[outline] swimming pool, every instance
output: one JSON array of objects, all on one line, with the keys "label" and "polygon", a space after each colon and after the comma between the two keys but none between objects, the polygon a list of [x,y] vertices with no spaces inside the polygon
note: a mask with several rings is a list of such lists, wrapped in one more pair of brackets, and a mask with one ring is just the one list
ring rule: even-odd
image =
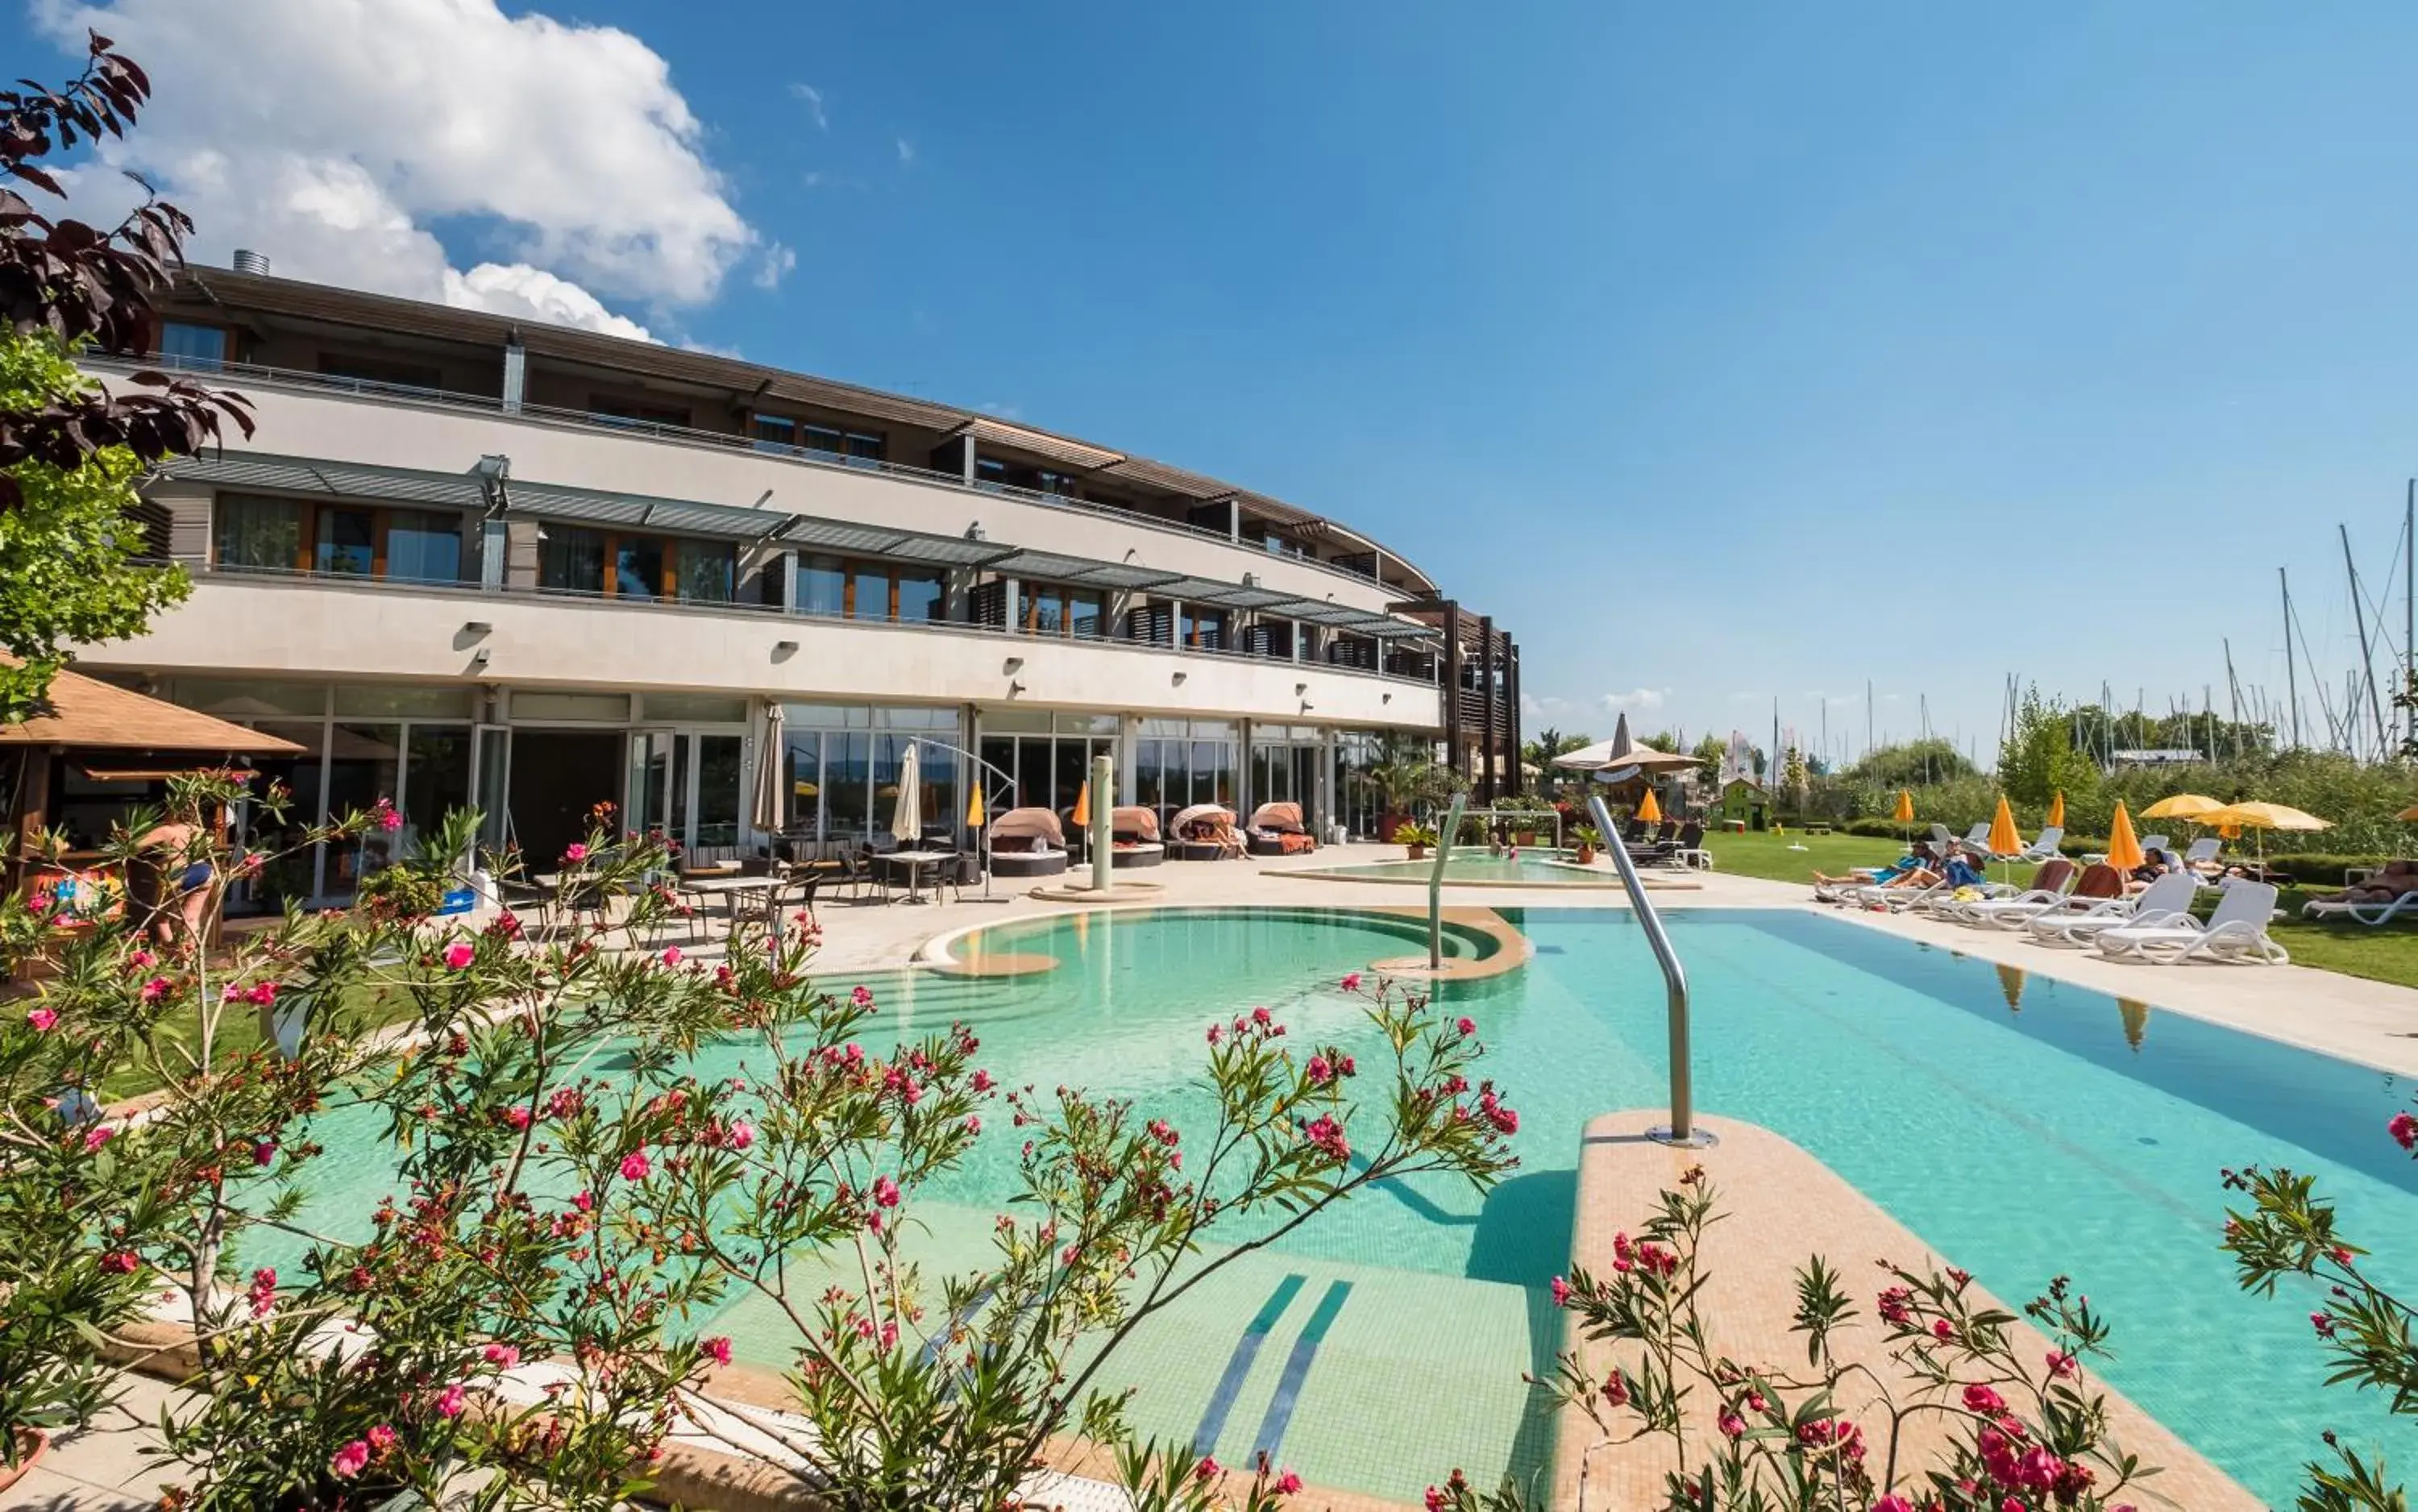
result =
[{"label": "swimming pool", "polygon": [[[2244,1298],[2216,1245],[2224,1215],[2218,1169],[2259,1160],[2316,1173],[2388,1287],[2418,1283],[2418,1173],[2381,1133],[2409,1089],[2389,1075],[1807,913],[1708,909],[1667,915],[1694,985],[1697,1098],[1702,1109],[1768,1125],[1825,1161],[1932,1246],[2007,1299],[2029,1297],[2051,1275],[2072,1274],[2116,1327],[2106,1378],[2263,1498],[2288,1505],[2300,1463],[2329,1426],[2368,1442],[2383,1417],[2375,1398],[2327,1388],[2300,1297]],[[1189,1439],[1231,1464],[1263,1445],[1313,1482],[1405,1499],[1457,1464],[1480,1484],[1545,1465],[1550,1428],[1518,1378],[1549,1359],[1560,1334],[1545,1283],[1566,1266],[1580,1130],[1599,1111],[1660,1103],[1665,1088],[1661,982],[1626,909],[1504,909],[1537,946],[1528,968],[1443,990],[1475,1019],[1521,1117],[1522,1170],[1482,1199],[1428,1178],[1372,1192],[1236,1263],[1138,1336],[1121,1374],[1139,1388],[1129,1416],[1141,1431]],[[1008,922],[978,932],[982,950],[1053,956],[1056,970],[1012,979],[871,976],[888,1035],[964,1018],[983,1036],[985,1060],[1004,1080],[1072,1083],[1136,1098],[1182,1125],[1202,1120],[1201,1025],[1265,1002],[1308,1037],[1367,1040],[1338,976],[1417,947],[1418,921],[1347,911],[1232,909],[1064,915]],[[1014,1182],[1016,1140],[1003,1127],[923,1209],[926,1267],[971,1264],[988,1253],[983,1228]],[[359,1215],[387,1190],[373,1127],[330,1118],[315,1210]],[[758,1364],[788,1364],[773,1318],[741,1301],[714,1324]]]},{"label": "swimming pool", "polygon": [[[1482,886],[1539,886],[1619,887],[1619,878],[1610,870],[1583,867],[1569,862],[1527,854],[1494,856],[1473,851],[1452,855],[1446,863],[1445,881],[1448,884]],[[1288,871],[1270,870],[1266,875],[1427,885],[1432,877],[1432,859],[1415,862],[1385,862]]]}]

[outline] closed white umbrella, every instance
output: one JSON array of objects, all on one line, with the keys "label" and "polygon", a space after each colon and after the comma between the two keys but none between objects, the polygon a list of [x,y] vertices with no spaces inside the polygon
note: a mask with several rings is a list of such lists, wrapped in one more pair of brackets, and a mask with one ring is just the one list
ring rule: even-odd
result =
[{"label": "closed white umbrella", "polygon": [[784,800],[786,786],[782,772],[786,760],[783,709],[779,703],[768,703],[758,760],[753,818],[754,827],[764,835],[778,835],[786,827]]},{"label": "closed white umbrella", "polygon": [[920,840],[922,832],[920,785],[920,764],[917,745],[910,742],[901,766],[897,785],[897,793],[891,832],[902,845],[911,847]]}]

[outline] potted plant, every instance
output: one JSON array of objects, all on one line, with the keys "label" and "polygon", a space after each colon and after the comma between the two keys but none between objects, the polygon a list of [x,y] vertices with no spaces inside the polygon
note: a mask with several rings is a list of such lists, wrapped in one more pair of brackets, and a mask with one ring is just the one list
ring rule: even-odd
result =
[{"label": "potted plant", "polygon": [[1437,842],[1437,833],[1433,826],[1405,822],[1395,831],[1396,839],[1407,847],[1407,860],[1414,862],[1424,860],[1430,848]]},{"label": "potted plant", "polygon": [[1377,824],[1377,834],[1397,843],[1404,843],[1401,831],[1410,825],[1414,810],[1444,802],[1452,790],[1452,773],[1434,759],[1432,745],[1406,737],[1387,741],[1378,761],[1357,774],[1356,781],[1379,793],[1385,807]]},{"label": "potted plant", "polygon": [[1593,825],[1580,825],[1570,832],[1574,848],[1574,858],[1578,863],[1584,865],[1592,864],[1598,848],[1602,843],[1602,834]]}]

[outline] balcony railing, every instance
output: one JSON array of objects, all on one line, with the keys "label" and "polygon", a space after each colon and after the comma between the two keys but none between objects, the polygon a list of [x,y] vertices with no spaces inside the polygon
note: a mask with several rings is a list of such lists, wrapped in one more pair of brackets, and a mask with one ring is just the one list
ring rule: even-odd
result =
[{"label": "balcony railing", "polygon": [[368,576],[357,573],[187,563],[204,584],[214,580],[311,584],[375,591],[424,592],[480,599],[502,598],[518,601],[591,603],[636,612],[726,613],[758,617],[772,622],[805,619],[873,629],[979,634],[1019,643],[1058,642],[1170,655],[1208,657],[1375,678],[1389,681],[1433,688],[1435,677],[1404,674],[1349,664],[1256,653],[1237,646],[1182,645],[1114,635],[1059,634],[964,620],[890,619],[747,602],[610,594],[599,590],[541,587],[490,587],[475,581],[453,582]]},{"label": "balcony railing", "polygon": [[[83,365],[115,373],[155,370],[179,371],[223,381],[301,389],[353,397],[464,410],[493,416],[577,426],[682,444],[744,451],[806,466],[855,472],[872,472],[930,485],[1006,497],[1045,507],[1072,510],[1248,549],[1255,543],[1232,539],[1226,531],[1103,502],[990,481],[966,480],[961,475],[887,460],[848,456],[738,435],[529,403],[512,407],[500,396],[475,394],[345,375],[164,355],[139,359],[87,354],[78,359]],[[1287,550],[1265,553],[1355,582],[1385,584],[1370,573]]]}]

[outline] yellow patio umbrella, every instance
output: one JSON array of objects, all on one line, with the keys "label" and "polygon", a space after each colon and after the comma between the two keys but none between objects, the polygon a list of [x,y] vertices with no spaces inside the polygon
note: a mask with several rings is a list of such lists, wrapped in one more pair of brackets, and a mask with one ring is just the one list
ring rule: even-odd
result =
[{"label": "yellow patio umbrella", "polygon": [[985,825],[987,819],[979,778],[972,787],[965,821],[968,828],[978,829]]},{"label": "yellow patio umbrella", "polygon": [[2226,805],[2198,816],[2196,822],[2223,826],[2238,826],[2261,832],[2258,843],[2258,855],[2263,863],[2263,832],[2270,830],[2294,832],[2312,832],[2332,828],[2331,822],[2286,805],[2254,801]]},{"label": "yellow patio umbrella", "polygon": [[1655,793],[1650,786],[1645,791],[1643,799],[1635,810],[1635,818],[1647,823],[1660,823],[1662,817]]},{"label": "yellow patio umbrella", "polygon": [[1998,798],[1988,837],[1988,844],[1993,854],[2002,859],[2013,858],[2024,850],[2025,845],[2016,829],[2008,799],[2003,793]]},{"label": "yellow patio umbrella", "polygon": [[1091,808],[1089,782],[1087,778],[1081,785],[1071,815],[1074,827],[1079,831],[1087,831],[1090,825]]},{"label": "yellow patio umbrella", "polygon": [[2227,806],[2217,801],[2202,795],[2184,793],[2170,796],[2149,806],[2142,811],[2142,818],[2179,819],[2197,823],[2205,823],[2205,817]]},{"label": "yellow patio umbrella", "polygon": [[2058,790],[2054,795],[2044,821],[2045,827],[2062,827],[2065,822],[2065,798],[2061,790]]},{"label": "yellow patio umbrella", "polygon": [[2120,871],[2129,873],[2144,864],[2145,856],[2124,804],[2120,800],[2114,811],[2109,845],[2105,859],[2106,863]]},{"label": "yellow patio umbrella", "polygon": [[1915,818],[1914,805],[1909,789],[1902,788],[1898,794],[1892,818],[1905,828],[1905,837],[1910,840],[1910,827]]}]

